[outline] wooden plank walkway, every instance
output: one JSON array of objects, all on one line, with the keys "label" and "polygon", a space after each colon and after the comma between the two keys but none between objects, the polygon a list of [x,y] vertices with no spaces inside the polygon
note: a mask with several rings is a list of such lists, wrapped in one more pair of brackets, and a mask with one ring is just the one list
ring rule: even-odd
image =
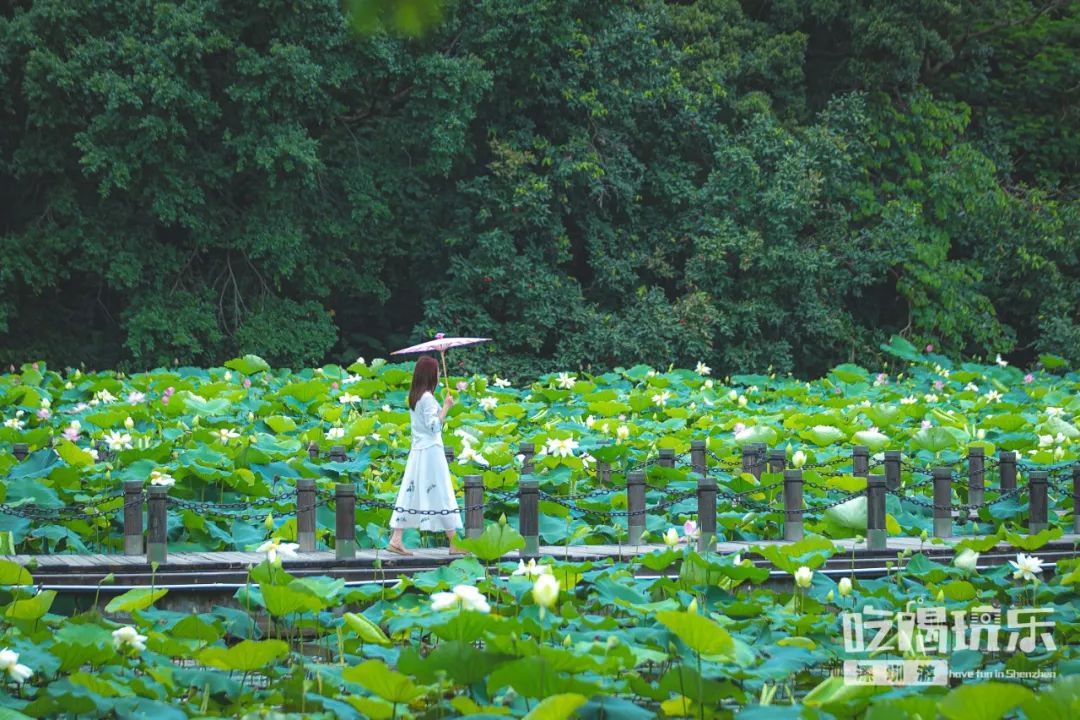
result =
[{"label": "wooden plank walkway", "polygon": [[[89,554],[69,554],[0,556],[28,568],[41,588],[85,592],[97,587],[108,574],[114,575],[114,583],[101,588],[106,591],[152,584],[160,587],[211,588],[237,587],[247,582],[249,569],[265,559],[264,553],[230,551],[226,552],[172,552],[154,573],[144,556]],[[350,583],[383,581],[434,569],[462,556],[449,556],[446,548],[417,548],[411,557],[398,556],[382,550],[360,549],[352,560],[338,560],[332,551],[301,552],[297,558],[284,561],[285,570],[296,576],[325,575],[341,578]],[[904,550],[921,551],[938,562],[951,562],[954,545],[964,538],[949,538],[937,544],[917,538],[892,537],[885,551],[868,551],[864,543],[856,547],[851,539],[833,541],[844,551],[832,557],[820,571],[838,576],[851,573],[866,577],[880,577],[886,573],[885,562],[896,560],[897,553]],[[541,546],[540,556],[562,561],[580,562],[613,559],[624,561],[667,548],[662,545],[577,545],[573,546]],[[785,545],[785,540],[718,542],[716,551],[722,554],[739,553],[759,566],[770,568],[778,579],[788,576],[751,551],[754,546]],[[1051,568],[1056,560],[1075,557],[1080,535],[1070,534],[1048,544],[1035,553]],[[1002,564],[1014,558],[1017,551],[1008,543],[1002,543],[979,558],[982,567]],[[502,561],[517,562],[520,554],[511,552]]]}]

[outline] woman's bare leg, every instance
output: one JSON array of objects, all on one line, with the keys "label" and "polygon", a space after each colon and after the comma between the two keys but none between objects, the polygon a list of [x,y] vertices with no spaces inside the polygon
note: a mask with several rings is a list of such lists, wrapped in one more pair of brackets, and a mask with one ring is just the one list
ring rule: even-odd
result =
[{"label": "woman's bare leg", "polygon": [[455,530],[447,530],[446,533],[449,545],[449,552],[453,554],[465,554],[466,551],[458,547],[456,543],[457,537]]},{"label": "woman's bare leg", "polygon": [[404,528],[393,528],[390,540],[388,546],[391,550],[400,554],[411,555],[412,553],[404,547],[402,540]]}]

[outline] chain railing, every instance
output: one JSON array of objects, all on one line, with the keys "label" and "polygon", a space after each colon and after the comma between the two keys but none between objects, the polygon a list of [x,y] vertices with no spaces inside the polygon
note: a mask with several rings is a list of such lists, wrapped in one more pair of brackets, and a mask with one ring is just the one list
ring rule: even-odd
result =
[{"label": "chain railing", "polygon": [[[486,510],[512,508],[516,500],[522,527],[538,525],[538,500],[559,505],[572,515],[624,520],[632,526],[642,527],[646,516],[663,514],[697,495],[699,519],[716,512],[717,503],[730,509],[779,514],[785,517],[785,538],[791,526],[860,497],[879,502],[871,490],[883,477],[870,472],[884,467],[884,480],[895,482],[880,494],[880,503],[887,494],[934,515],[935,534],[944,533],[945,519],[957,513],[975,513],[1030,492],[1029,528],[1046,526],[1048,487],[1058,494],[1067,494],[1066,481],[1071,475],[1074,495],[1080,498],[1080,462],[1039,465],[1018,460],[1013,452],[987,458],[980,451],[963,460],[924,467],[901,458],[898,452],[872,459],[865,448],[855,447],[851,457],[837,456],[791,470],[782,452],[768,453],[763,443],[745,446],[740,460],[725,459],[707,448],[706,442],[694,441],[688,454],[665,450],[638,463],[623,462],[627,487],[609,486],[563,495],[537,487],[531,447],[520,469],[521,482],[518,490],[484,490],[481,475],[466,476],[465,501],[456,509],[422,510],[400,506],[381,497],[358,495],[355,482],[337,483],[333,491],[312,479],[296,478],[295,486],[275,495],[230,502],[193,500],[169,496],[167,487],[143,487],[141,482],[126,482],[124,491],[90,499],[82,504],[47,507],[21,501],[0,503],[0,513],[39,522],[95,521],[123,516],[126,548],[142,544],[128,541],[142,534],[142,508],[148,504],[151,530],[165,527],[166,508],[190,511],[209,518],[248,521],[263,520],[268,512],[287,513],[294,504],[299,523],[313,535],[315,509],[334,508],[338,541],[354,542],[355,509],[386,511],[412,516],[446,516],[465,513],[467,534],[479,531]],[[689,469],[699,478],[698,488],[651,487],[644,482],[652,466]],[[851,492],[814,479],[857,475],[867,479],[867,489]],[[764,469],[782,473],[784,479],[747,488],[739,476],[748,472],[759,481]],[[588,503],[626,491],[626,509],[608,509]],[[952,495],[955,486],[967,483],[969,502],[953,502]],[[1001,488],[986,487],[985,480],[992,471],[1001,475]],[[597,476],[610,480],[611,464],[597,462]],[[1029,483],[1015,486],[1016,472],[1029,474]],[[933,484],[933,498],[923,498],[916,491]],[[334,450],[327,455],[334,461],[348,461],[348,456]],[[645,500],[648,491],[661,498],[649,506]],[[983,491],[996,492],[994,499],[984,500]],[[1013,486],[1005,487],[1007,470]],[[804,498],[803,488],[814,491]]]}]

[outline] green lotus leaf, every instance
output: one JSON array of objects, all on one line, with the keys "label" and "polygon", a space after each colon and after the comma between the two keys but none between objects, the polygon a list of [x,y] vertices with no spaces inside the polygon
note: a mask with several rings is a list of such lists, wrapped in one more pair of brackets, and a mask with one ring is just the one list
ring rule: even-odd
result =
[{"label": "green lotus leaf", "polygon": [[228,648],[218,647],[207,648],[198,653],[197,660],[204,665],[230,671],[250,672],[263,669],[288,654],[290,648],[286,642],[278,640],[264,640],[260,641],[244,640]]},{"label": "green lotus leaf", "polygon": [[249,354],[240,358],[232,359],[224,363],[224,367],[237,371],[246,375],[251,375],[270,370],[269,364],[259,356],[253,354]]},{"label": "green lotus leaf", "polygon": [[959,686],[953,689],[938,704],[938,711],[949,720],[1000,720],[1017,707],[1031,702],[1034,696],[1031,690],[1017,684],[992,681]]},{"label": "green lotus leaf", "polygon": [[145,588],[134,588],[112,599],[105,607],[105,613],[129,613],[147,608],[159,599],[167,594],[169,590],[162,588],[156,589],[149,587]]}]

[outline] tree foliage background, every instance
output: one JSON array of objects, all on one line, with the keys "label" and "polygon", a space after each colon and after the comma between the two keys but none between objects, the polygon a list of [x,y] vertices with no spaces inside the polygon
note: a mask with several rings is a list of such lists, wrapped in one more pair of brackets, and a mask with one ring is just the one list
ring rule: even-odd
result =
[{"label": "tree foliage background", "polygon": [[[436,332],[492,335],[497,344],[459,355],[466,365],[513,375],[579,367],[705,360],[719,371],[766,369],[812,374],[841,360],[871,361],[880,342],[896,332],[956,356],[1003,352],[1019,363],[1050,351],[1080,363],[1080,2],[1073,0],[682,0],[409,0],[405,3],[322,0],[16,0],[0,6],[0,360],[134,368],[179,363],[210,363],[250,351],[287,366],[376,354]],[[380,11],[399,21],[380,27]]]}]

